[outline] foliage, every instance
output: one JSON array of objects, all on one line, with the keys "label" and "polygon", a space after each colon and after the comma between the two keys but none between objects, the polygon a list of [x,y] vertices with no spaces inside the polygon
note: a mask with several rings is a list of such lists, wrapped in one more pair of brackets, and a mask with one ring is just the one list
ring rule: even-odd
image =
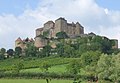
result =
[{"label": "foliage", "polygon": [[26,45],[27,43],[25,51],[25,55],[28,57],[36,57],[37,56],[38,48],[35,47],[33,42],[27,42]]},{"label": "foliage", "polygon": [[14,52],[14,50],[12,49],[11,49],[7,50],[8,57],[9,56],[13,56]]},{"label": "foliage", "polygon": [[43,33],[44,38],[48,38],[49,34],[49,30],[45,31]]},{"label": "foliage", "polygon": [[47,57],[50,56],[51,50],[52,49],[50,45],[45,45],[47,46],[44,46],[42,50],[42,54]]},{"label": "foliage", "polygon": [[68,38],[68,36],[65,32],[61,31],[61,32],[56,33],[56,37],[59,39],[63,39]]},{"label": "foliage", "polygon": [[5,48],[1,48],[0,51],[0,60],[3,60],[5,57],[6,49]]},{"label": "foliage", "polygon": [[20,61],[19,63],[17,63],[12,66],[13,68],[13,73],[19,73],[22,68],[23,70],[24,66]]},{"label": "foliage", "polygon": [[75,75],[77,75],[80,71],[80,69],[81,65],[79,61],[74,60],[68,64],[66,68],[67,68],[67,71]]},{"label": "foliage", "polygon": [[19,58],[20,54],[22,54],[22,48],[20,47],[16,47],[15,50],[15,54],[17,58],[18,56]]},{"label": "foliage", "polygon": [[46,73],[51,66],[49,63],[50,62],[44,61],[40,66],[40,67],[43,71],[44,69]]}]

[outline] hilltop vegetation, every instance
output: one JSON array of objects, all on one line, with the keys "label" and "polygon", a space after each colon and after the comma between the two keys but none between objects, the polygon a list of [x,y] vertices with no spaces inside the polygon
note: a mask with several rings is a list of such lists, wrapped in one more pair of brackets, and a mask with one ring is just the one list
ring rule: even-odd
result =
[{"label": "hilltop vegetation", "polygon": [[59,38],[55,39],[54,38],[49,40],[56,44],[56,48],[52,48],[51,46],[51,42],[50,42],[40,50],[39,49],[35,47],[33,42],[29,42],[25,45],[28,47],[23,51],[20,47],[16,47],[15,50],[11,49],[7,50],[7,51],[3,48],[1,49],[0,54],[0,78],[42,78],[44,79],[49,78],[56,79],[54,78],[64,79],[68,79],[76,81],[88,81],[95,82],[99,81],[101,83],[108,83],[104,81],[113,82],[111,83],[115,82],[119,83],[120,79],[120,58],[119,49],[115,48],[112,47],[115,46],[115,41],[113,41],[105,37],[97,36],[77,37],[76,39],[64,38],[67,36],[62,37],[61,38],[59,34]]}]

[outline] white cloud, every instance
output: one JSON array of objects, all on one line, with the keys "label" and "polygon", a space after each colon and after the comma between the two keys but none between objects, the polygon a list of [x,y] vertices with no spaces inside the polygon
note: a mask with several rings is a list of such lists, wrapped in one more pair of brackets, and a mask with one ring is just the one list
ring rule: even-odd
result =
[{"label": "white cloud", "polygon": [[119,20],[120,22],[120,10],[116,11],[112,10],[108,10],[107,8],[100,7],[100,6],[96,4],[95,0],[43,0],[45,1],[41,1],[38,6],[35,10],[27,9],[20,15],[19,16],[9,15],[1,15],[0,18],[0,40],[2,40],[1,44],[0,42],[0,47],[5,47],[3,46],[10,47],[8,46],[12,47],[16,38],[20,36],[24,38],[27,37],[32,37],[36,36],[34,35],[36,27],[41,27],[43,23],[49,20],[54,20],[58,18],[59,17],[65,17],[68,21],[69,22],[74,21],[74,22],[78,21],[85,27],[85,31],[88,32],[94,32],[97,34],[104,35],[111,38],[116,38],[120,40],[119,36],[120,28],[119,30],[120,25]]}]

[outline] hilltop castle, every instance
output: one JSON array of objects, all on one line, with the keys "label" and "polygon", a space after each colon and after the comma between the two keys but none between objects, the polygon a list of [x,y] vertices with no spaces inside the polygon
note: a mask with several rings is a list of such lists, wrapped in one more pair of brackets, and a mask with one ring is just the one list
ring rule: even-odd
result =
[{"label": "hilltop castle", "polygon": [[[23,40],[20,38],[18,38],[15,42],[15,47],[20,47],[24,50],[26,47],[26,43],[31,42],[33,42],[35,46],[35,47],[39,48],[43,48],[44,46],[48,44],[48,40],[53,38],[57,38],[56,35],[58,32],[65,32],[68,36],[69,38],[75,40],[73,39],[80,36],[81,37],[86,37],[91,36],[93,37],[97,35],[93,33],[85,34],[84,33],[84,28],[79,22],[73,23],[75,22],[69,23],[66,22],[68,21],[63,18],[57,18],[59,19],[55,20],[55,22],[51,21],[46,22],[43,27],[39,28],[36,29],[36,33],[35,40],[27,38]],[[118,40],[114,40],[116,39],[112,40],[115,41],[115,45],[113,45],[113,48],[118,48]],[[52,41],[50,41],[54,43],[50,45],[52,46],[50,47],[55,48],[56,46],[56,44]],[[43,38],[43,36],[46,36],[46,38]],[[104,35],[103,38],[104,40]]]},{"label": "hilltop castle", "polygon": [[79,35],[84,34],[84,28],[79,22],[75,23],[74,22],[70,23],[68,23],[66,22],[68,21],[63,18],[58,18],[58,19],[54,21],[56,22],[50,21],[46,22],[43,27],[36,29],[35,45],[35,46],[40,48],[41,47],[42,47],[47,44],[47,41],[39,37],[39,36],[44,34],[46,32],[49,34],[47,35],[49,39],[50,38],[56,38],[56,35],[57,33],[62,31],[66,33],[70,38],[72,37],[81,36]]}]

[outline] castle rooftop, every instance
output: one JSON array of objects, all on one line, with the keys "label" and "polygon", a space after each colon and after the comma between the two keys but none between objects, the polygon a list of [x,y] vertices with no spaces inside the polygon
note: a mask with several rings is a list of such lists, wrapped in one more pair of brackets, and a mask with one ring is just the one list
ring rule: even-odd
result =
[{"label": "castle rooftop", "polygon": [[19,37],[16,41],[21,41],[23,40]]}]

